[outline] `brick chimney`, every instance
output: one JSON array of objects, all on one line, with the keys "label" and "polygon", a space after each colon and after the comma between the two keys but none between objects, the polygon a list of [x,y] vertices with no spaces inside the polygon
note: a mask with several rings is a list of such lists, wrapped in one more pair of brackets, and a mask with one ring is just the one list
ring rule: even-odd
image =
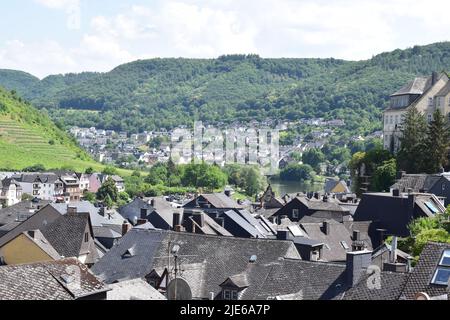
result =
[{"label": "brick chimney", "polygon": [[122,225],[122,236],[123,236],[127,233],[132,229],[132,225],[126,221],[124,221]]}]

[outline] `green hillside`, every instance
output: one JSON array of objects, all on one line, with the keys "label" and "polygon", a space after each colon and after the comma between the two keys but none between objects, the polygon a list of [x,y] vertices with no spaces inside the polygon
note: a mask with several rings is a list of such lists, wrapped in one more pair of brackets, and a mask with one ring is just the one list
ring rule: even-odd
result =
[{"label": "green hillside", "polygon": [[290,120],[315,117],[346,119],[345,131],[353,133],[365,134],[381,128],[381,113],[387,102],[388,96],[406,82],[419,75],[429,75],[433,71],[450,70],[450,42],[443,42],[425,46],[420,46],[380,54],[367,61],[348,61],[332,59],[264,59],[256,55],[237,55],[223,56],[216,59],[160,59],[142,60],[122,65],[107,73],[86,73],[50,76],[38,82],[32,76],[26,77],[22,73],[0,70],[0,84],[10,89],[16,89],[25,98],[38,107],[46,110],[56,122],[62,125],[95,126],[102,128],[135,132],[192,123],[196,119],[211,123],[270,119]]},{"label": "green hillside", "polygon": [[48,169],[52,168],[71,167],[78,170],[83,170],[90,167],[101,170],[103,166],[95,162],[70,139],[65,132],[56,127],[49,118],[29,104],[24,102],[16,95],[0,88],[0,168],[7,169],[19,170],[25,167],[40,164],[44,165]]}]

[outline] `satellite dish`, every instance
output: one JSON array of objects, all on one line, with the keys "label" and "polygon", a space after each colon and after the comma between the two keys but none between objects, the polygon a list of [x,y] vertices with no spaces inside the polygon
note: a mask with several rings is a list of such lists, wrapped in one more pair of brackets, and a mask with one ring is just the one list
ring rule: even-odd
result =
[{"label": "satellite dish", "polygon": [[191,289],[189,285],[184,279],[178,278],[173,280],[172,280],[167,287],[167,296],[168,300],[192,300],[192,293]]}]

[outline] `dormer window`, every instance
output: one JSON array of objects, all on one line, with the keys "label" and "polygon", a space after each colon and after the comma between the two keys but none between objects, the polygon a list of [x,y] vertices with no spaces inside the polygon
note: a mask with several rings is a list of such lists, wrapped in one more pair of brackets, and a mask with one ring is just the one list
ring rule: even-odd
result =
[{"label": "dormer window", "polygon": [[238,291],[236,290],[228,289],[224,289],[223,292],[223,300],[227,300],[229,301],[234,300],[238,300]]},{"label": "dormer window", "polygon": [[434,275],[431,282],[432,284],[448,286],[449,285],[450,275],[450,250],[445,250],[443,253]]}]

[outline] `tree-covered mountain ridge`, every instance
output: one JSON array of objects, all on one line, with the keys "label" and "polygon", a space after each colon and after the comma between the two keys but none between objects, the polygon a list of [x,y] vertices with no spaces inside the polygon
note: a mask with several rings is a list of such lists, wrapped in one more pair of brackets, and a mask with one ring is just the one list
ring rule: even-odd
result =
[{"label": "tree-covered mountain ridge", "polygon": [[160,58],[147,60],[140,60],[122,65],[106,73],[85,72],[78,74],[52,75],[41,80],[24,72],[0,69],[0,85],[16,92],[51,116],[57,122],[67,125],[89,126],[133,132],[158,129],[162,127],[169,128],[199,120],[209,123],[273,119],[286,120],[297,120],[301,118],[323,117],[327,119],[344,119],[347,124],[345,129],[353,133],[364,134],[381,128],[381,114],[387,103],[389,95],[414,77],[428,75],[433,71],[450,71],[450,42],[443,42],[383,53],[363,61],[348,61],[331,58],[327,59],[295,58],[265,59],[255,55],[228,55],[213,59]]}]

